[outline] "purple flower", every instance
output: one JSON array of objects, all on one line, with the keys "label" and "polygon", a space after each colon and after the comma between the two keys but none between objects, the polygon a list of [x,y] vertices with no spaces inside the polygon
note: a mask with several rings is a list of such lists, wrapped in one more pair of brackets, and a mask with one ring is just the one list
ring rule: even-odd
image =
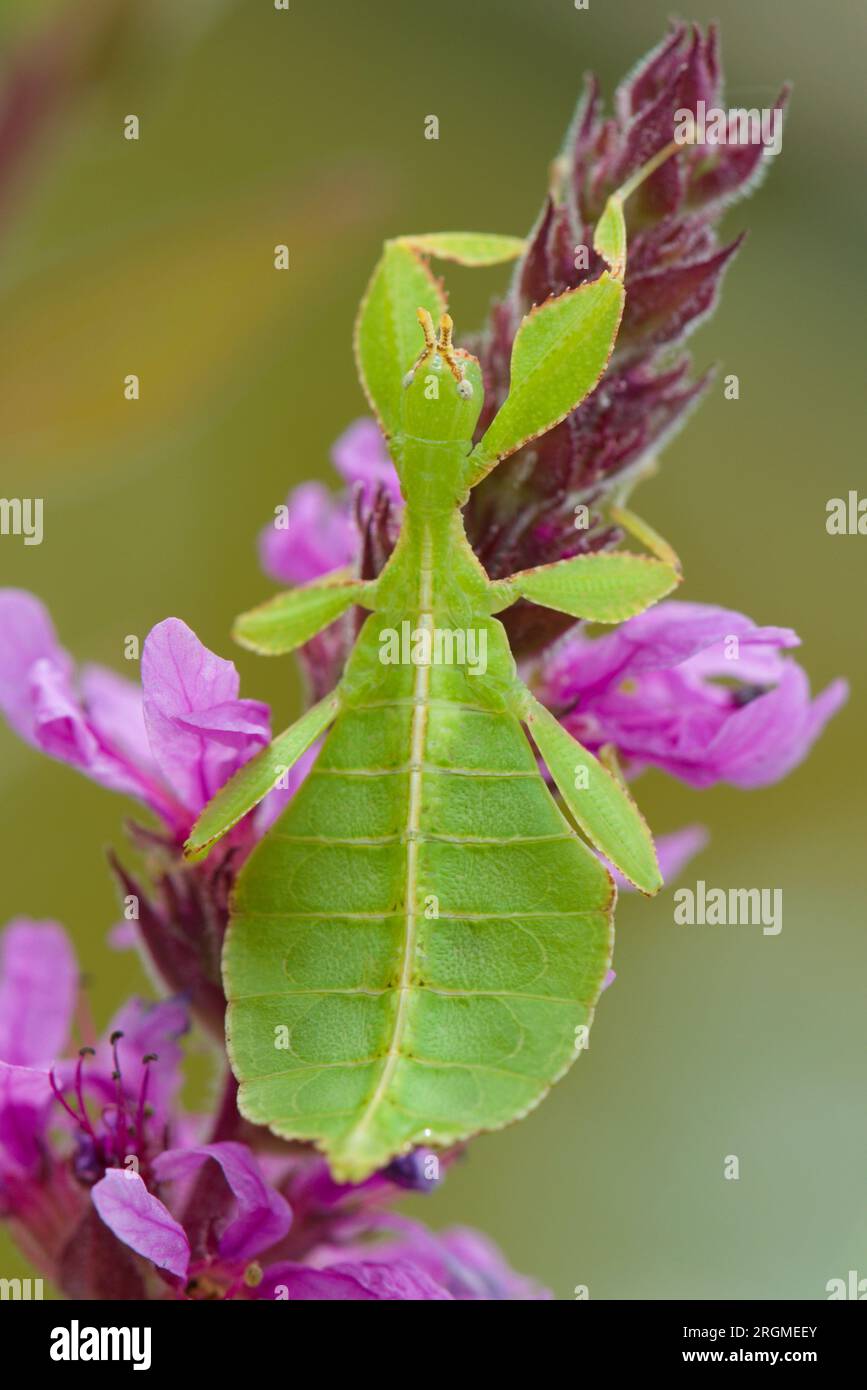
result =
[{"label": "purple flower", "polygon": [[51,756],[79,769],[102,786],[136,797],[157,814],[177,838],[183,838],[203,806],[228,777],[270,739],[269,710],[260,702],[239,698],[239,680],[235,665],[212,654],[180,619],[168,618],[153,628],[145,641],[141,662],[142,690],[103,667],[85,667],[76,680],[72,659],[59,644],[50,617],[38,599],[24,591],[0,590],[0,707],[18,736]]},{"label": "purple flower", "polygon": [[[182,1058],[179,1039],[187,1027],[186,1009],[177,1001],[130,1001],[119,1010],[103,1036],[70,1061],[62,1058],[78,996],[78,969],[69,942],[59,924],[18,919],[0,935],[0,1211],[10,1219],[33,1261],[71,1297],[380,1300],[524,1297],[525,1282],[508,1270],[499,1253],[472,1235],[433,1237],[416,1223],[390,1223],[380,1209],[411,1186],[433,1188],[425,1150],[358,1186],[334,1184],[321,1157],[272,1139],[260,1155],[236,1138],[202,1138],[203,1123],[177,1110]],[[241,1129],[231,1088],[221,1125]],[[260,1132],[243,1132],[254,1143]]]},{"label": "purple flower", "polygon": [[179,619],[168,618],[152,629],[143,646],[141,666],[144,719],[153,758],[164,780],[193,818],[237,769],[270,740],[270,720],[268,707],[257,701],[239,698],[239,676],[233,663],[216,656],[200,643],[193,632]]},{"label": "purple flower", "polygon": [[263,569],[280,583],[295,585],[304,584],[328,572],[355,563],[361,551],[361,538],[353,515],[353,504],[366,512],[373,508],[381,489],[393,505],[400,506],[401,500],[397,476],[377,424],[369,419],[360,419],[346,429],[332,447],[332,461],[348,487],[348,494],[337,496],[319,482],[301,484],[288,495],[286,512],[262,530],[259,540],[260,558]]},{"label": "purple flower", "polygon": [[[330,571],[350,567],[367,579],[379,573],[392,549],[397,535],[397,521],[403,505],[397,475],[376,422],[363,418],[350,425],[332,447],[332,461],[348,487],[339,495],[316,482],[304,483],[290,492],[285,509],[259,535],[260,561],[265,572],[282,584],[303,585]],[[313,700],[323,697],[338,681],[358,629],[357,610],[351,610],[302,647],[298,655],[307,675]]]},{"label": "purple flower", "polygon": [[358,548],[358,537],[346,499],[339,499],[322,483],[310,482],[300,485],[291,492],[287,500],[287,513],[276,521],[265,526],[260,534],[259,543],[260,561],[265,572],[282,584],[301,585],[330,571],[350,565]]},{"label": "purple flower", "polygon": [[[143,744],[143,719],[131,684],[100,670],[85,672],[76,689],[72,659],[59,644],[50,617],[41,602],[26,592],[10,589],[0,591],[0,709],[19,736],[47,754],[78,768],[104,787],[139,798],[171,824],[179,809],[158,781]],[[88,682],[97,697],[92,710],[86,692]]]},{"label": "purple flower", "polygon": [[470,1228],[460,1227],[447,1230],[439,1239],[431,1240],[430,1233],[417,1225],[407,1239],[407,1247],[424,1253],[426,1267],[439,1277],[455,1298],[466,1300],[527,1301],[548,1300],[552,1295],[534,1281],[517,1274],[506,1264],[500,1251],[490,1239]]},{"label": "purple flower", "polygon": [[[252,1259],[264,1249],[280,1242],[292,1224],[292,1212],[286,1199],[268,1186],[250,1150],[243,1144],[229,1141],[165,1150],[153,1164],[156,1183],[185,1186],[184,1212],[193,1213],[191,1181],[204,1165],[215,1164],[221,1195],[207,1214],[212,1223],[217,1205],[221,1208],[218,1223],[221,1229],[210,1250],[197,1252],[184,1225],[139,1177],[111,1168],[94,1186],[91,1197],[102,1220],[125,1245],[184,1282],[206,1280],[213,1290],[221,1289],[223,1296],[243,1279]],[[187,1218],[191,1229],[196,1218]]]},{"label": "purple flower", "polygon": [[180,1083],[178,1038],[188,1025],[186,1009],[175,1000],[152,1005],[135,999],[118,1012],[101,1040],[94,1039],[73,1061],[62,1058],[78,996],[77,964],[59,924],[18,919],[7,926],[0,941],[0,1212],[11,1219],[30,1256],[45,1275],[63,1284],[66,1269],[70,1287],[78,1288],[78,1277],[66,1264],[91,1215],[89,1189],[109,1167],[135,1167],[146,1173],[165,1141],[173,1098]]},{"label": "purple flower", "polygon": [[154,1166],[157,1179],[163,1182],[188,1178],[210,1160],[217,1164],[237,1206],[237,1211],[218,1237],[218,1252],[225,1261],[246,1262],[256,1254],[281,1240],[291,1225],[291,1211],[285,1199],[268,1187],[245,1145],[234,1142],[223,1142],[182,1149],[168,1150],[157,1159]]},{"label": "purple flower", "polygon": [[92,1191],[92,1200],[101,1219],[124,1244],[156,1265],[179,1278],[186,1278],[189,1264],[189,1243],[183,1229],[160,1200],[150,1194],[143,1180],[135,1173],[115,1169],[107,1172],[95,1185]]},{"label": "purple flower", "polygon": [[785,628],[759,627],[741,614],[708,605],[669,601],[631,620],[611,634],[594,640],[575,630],[547,658],[533,681],[539,695],[577,739],[595,750],[612,743],[632,773],[652,764],[697,788],[725,781],[745,789],[767,785],[784,777],[801,762],[824,727],[848,697],[846,682],[837,679],[813,700],[804,670],[782,652],[800,644],[795,632]]},{"label": "purple flower", "polygon": [[333,445],[332,459],[336,468],[350,488],[359,492],[365,505],[372,505],[380,488],[384,489],[392,502],[401,506],[402,500],[398,479],[378,425],[371,419],[361,418],[348,427]]},{"label": "purple flower", "polygon": [[67,1043],[69,1025],[78,991],[79,976],[76,958],[63,928],[55,922],[38,922],[20,917],[10,924],[0,937],[0,1059],[12,1064],[30,1067],[47,1067],[61,1054]]},{"label": "purple flower", "polygon": [[[181,1077],[178,1039],[187,1027],[186,1009],[175,1000],[152,1004],[133,999],[118,1012],[101,1040],[70,1062],[58,1057],[65,1047],[77,994],[77,967],[64,931],[56,922],[36,923],[21,919],[11,923],[0,938],[0,1191],[5,1212],[30,1233],[30,1242],[54,1278],[63,1279],[56,1257],[88,1217],[90,1201],[100,1219],[126,1247],[182,1282],[205,1270],[211,1283],[225,1289],[242,1277],[253,1255],[284,1238],[292,1222],[288,1201],[266,1183],[249,1148],[238,1142],[190,1143],[184,1147],[165,1147],[172,1133],[192,1139],[191,1128],[175,1113],[174,1104]],[[167,1186],[182,1199],[186,1227],[158,1196]],[[197,1172],[213,1161],[219,1179],[196,1189]],[[201,1239],[200,1223],[215,1231],[212,1243]]]},{"label": "purple flower", "polygon": [[318,1268],[288,1262],[271,1268],[258,1293],[258,1297],[298,1301],[413,1301],[450,1300],[453,1296],[424,1270],[408,1261],[360,1260]]},{"label": "purple flower", "polygon": [[[187,1010],[178,1000],[153,1004],[131,999],[115,1016],[101,1039],[82,1049],[76,1061],[63,1060],[78,994],[78,968],[64,929],[55,922],[35,922],[24,918],[12,920],[0,937],[0,1059],[10,1068],[28,1070],[29,1095],[41,1122],[53,1097],[62,1106],[65,1130],[76,1138],[79,1159],[85,1152],[97,1165],[121,1164],[132,1154],[141,1166],[150,1163],[155,1134],[164,1124],[180,1081],[181,1052],[177,1040],[188,1028]],[[86,1101],[101,1107],[98,1119],[92,1118]],[[34,1127],[33,1134],[45,1140],[46,1134]]]},{"label": "purple flower", "polygon": [[[383,1295],[388,1297],[417,1298],[438,1297],[469,1301],[534,1301],[550,1298],[547,1290],[511,1270],[495,1244],[474,1230],[458,1228],[436,1235],[419,1223],[404,1217],[384,1213],[369,1222],[369,1230],[384,1238],[370,1245],[359,1241],[347,1251],[337,1248],[322,1251],[315,1258],[322,1266],[320,1273],[335,1279],[335,1291],[353,1276],[370,1286],[375,1265],[381,1268],[380,1280],[389,1274],[399,1286],[410,1276],[417,1284],[422,1279],[442,1292],[438,1294],[403,1292]],[[333,1297],[356,1297],[360,1295],[334,1291]]]}]

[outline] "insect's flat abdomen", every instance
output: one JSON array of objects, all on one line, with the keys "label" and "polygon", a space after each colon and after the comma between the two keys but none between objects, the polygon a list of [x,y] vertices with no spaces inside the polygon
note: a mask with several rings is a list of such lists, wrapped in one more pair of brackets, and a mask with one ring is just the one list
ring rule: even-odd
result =
[{"label": "insect's flat abdomen", "polygon": [[401,1150],[428,1141],[443,1143],[505,1123],[534,1104],[575,1056],[576,1029],[589,1022],[610,956],[611,881],[597,860],[569,830],[536,770],[535,759],[517,719],[503,710],[459,707],[433,692],[446,688],[434,673],[423,714],[423,757],[418,765],[420,718],[411,700],[348,711],[337,720],[312,773],[240,877],[226,957],[231,1054],[242,1088],[243,1113],[290,1137],[315,1139],[327,1149],[336,1171],[357,1180]]}]

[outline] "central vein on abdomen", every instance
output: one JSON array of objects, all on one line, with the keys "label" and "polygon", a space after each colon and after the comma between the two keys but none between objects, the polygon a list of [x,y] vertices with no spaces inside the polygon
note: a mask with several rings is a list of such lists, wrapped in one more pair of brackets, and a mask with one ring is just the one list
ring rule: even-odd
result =
[{"label": "central vein on abdomen", "polygon": [[[416,666],[413,688],[413,707],[410,732],[409,781],[405,831],[404,916],[404,939],[397,993],[398,999],[391,1040],[380,1077],[358,1125],[361,1130],[375,1113],[381,1099],[387,1092],[400,1056],[407,1020],[416,952],[418,907],[418,863],[423,785],[423,770],[428,717],[431,670],[429,663]],[[429,632],[433,627],[432,539],[427,529],[422,538],[418,598],[418,625]]]}]

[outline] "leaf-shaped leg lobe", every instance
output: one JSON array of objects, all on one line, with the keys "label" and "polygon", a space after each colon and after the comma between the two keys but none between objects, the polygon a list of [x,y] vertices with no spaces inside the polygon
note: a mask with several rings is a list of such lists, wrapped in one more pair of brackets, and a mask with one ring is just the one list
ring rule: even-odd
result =
[{"label": "leaf-shaped leg lobe", "polygon": [[211,846],[260,803],[276,785],[278,781],[316,741],[333,720],[340,706],[340,695],[338,687],[309,709],[292,725],[239,769],[204,808],[192,829],[184,848],[185,858],[192,860],[201,859],[207,854]]},{"label": "leaf-shaped leg lobe", "polygon": [[514,708],[526,722],[531,736],[568,808],[582,830],[605,857],[643,892],[651,896],[663,886],[651,833],[627,786],[610,772],[606,766],[575,739],[528,689],[518,681],[513,699]]}]

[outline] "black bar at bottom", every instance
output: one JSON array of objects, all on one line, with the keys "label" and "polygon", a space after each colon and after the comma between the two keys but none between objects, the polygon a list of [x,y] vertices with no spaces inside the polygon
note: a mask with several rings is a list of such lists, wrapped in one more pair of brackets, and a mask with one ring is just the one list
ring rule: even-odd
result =
[{"label": "black bar at bottom", "polygon": [[[213,1302],[190,1308],[177,1303],[0,1301],[0,1335],[5,1354],[25,1355],[27,1367],[60,1378],[83,1371],[93,1377],[104,1367],[110,1371],[207,1376],[211,1371],[220,1383],[237,1374],[253,1377],[310,1372],[318,1365],[333,1382],[343,1362],[354,1375],[388,1348],[389,1364],[403,1376],[439,1375],[448,1367],[464,1380],[476,1361],[489,1373],[499,1351],[511,1356],[519,1349],[523,1366],[547,1380],[603,1363],[612,1372],[628,1369],[654,1371],[711,1366],[807,1366],[823,1371],[863,1367],[866,1321],[858,1302],[764,1301],[736,1302],[580,1302],[467,1309],[455,1325],[441,1303],[427,1315],[411,1308],[349,1310],[344,1304],[294,1305],[233,1302],[222,1316]],[[408,1340],[399,1362],[393,1358],[405,1328]],[[441,1338],[454,1328],[461,1341],[447,1344]],[[555,1374],[552,1357],[561,1365]]]}]

